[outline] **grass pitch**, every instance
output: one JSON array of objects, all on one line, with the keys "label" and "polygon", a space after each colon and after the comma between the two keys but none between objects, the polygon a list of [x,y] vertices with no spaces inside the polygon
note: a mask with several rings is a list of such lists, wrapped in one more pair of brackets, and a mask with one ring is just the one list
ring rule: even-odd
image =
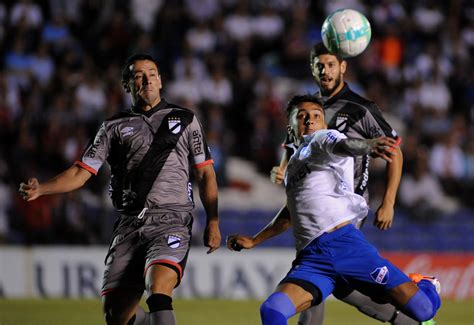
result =
[{"label": "grass pitch", "polygon": [[[3,299],[0,303],[0,325],[45,325],[66,324],[71,325],[104,324],[101,313],[100,300],[65,300]],[[174,305],[179,325],[245,325],[260,324],[259,315],[259,301],[199,300],[175,300]],[[474,300],[459,301],[445,300],[436,318],[437,325],[474,325]],[[361,314],[354,308],[337,301],[328,301],[326,307],[326,314],[325,325],[371,325],[382,324]],[[297,316],[288,321],[290,325],[297,325]]]}]

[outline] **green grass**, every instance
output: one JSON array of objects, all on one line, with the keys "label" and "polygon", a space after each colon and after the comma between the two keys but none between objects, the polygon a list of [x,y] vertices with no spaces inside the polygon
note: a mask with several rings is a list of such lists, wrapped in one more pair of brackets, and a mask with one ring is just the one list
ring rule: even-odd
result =
[{"label": "green grass", "polygon": [[[100,308],[100,300],[30,300],[2,299],[0,303],[0,325],[34,325],[39,324],[44,325],[66,324],[70,325],[103,324]],[[198,300],[176,300],[174,305],[179,325],[214,325],[243,325],[260,324],[258,312],[260,301]],[[474,300],[459,301],[445,300],[436,318],[438,325],[474,325]],[[382,323],[372,320],[356,311],[355,309],[337,301],[328,301],[326,309],[326,316],[325,325],[373,325]],[[288,324],[295,325],[297,318],[293,317]]]}]

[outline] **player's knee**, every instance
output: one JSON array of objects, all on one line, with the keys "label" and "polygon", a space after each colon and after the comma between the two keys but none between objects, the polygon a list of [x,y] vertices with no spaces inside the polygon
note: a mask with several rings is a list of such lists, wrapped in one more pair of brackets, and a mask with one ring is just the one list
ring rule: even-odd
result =
[{"label": "player's knee", "polygon": [[422,290],[418,290],[412,298],[408,302],[404,307],[403,310],[405,313],[414,319],[421,322],[429,320],[433,318],[437,310],[430,299],[428,297]]},{"label": "player's knee", "polygon": [[296,311],[293,304],[287,295],[281,292],[275,292],[267,298],[260,308],[260,313],[263,325],[270,324],[286,324],[286,320],[290,317],[294,315]]},{"label": "player's knee", "polygon": [[146,301],[147,304],[149,308],[150,313],[156,312],[157,311],[169,310],[173,310],[172,303],[172,299],[170,296],[163,294],[155,293],[150,296]]}]

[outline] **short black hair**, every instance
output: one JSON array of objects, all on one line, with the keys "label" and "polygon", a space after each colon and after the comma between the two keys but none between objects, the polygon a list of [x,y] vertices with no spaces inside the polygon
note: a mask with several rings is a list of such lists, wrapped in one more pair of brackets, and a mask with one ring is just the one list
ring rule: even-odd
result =
[{"label": "short black hair", "polygon": [[154,62],[157,67],[159,74],[159,67],[157,61],[151,55],[143,53],[137,53],[132,55],[127,59],[127,60],[124,66],[123,66],[121,74],[122,84],[126,84],[132,75],[132,72],[129,67],[137,61],[144,60],[148,60]]},{"label": "short black hair", "polygon": [[322,108],[323,108],[324,111],[323,102],[318,96],[308,94],[306,95],[296,95],[291,98],[287,104],[286,109],[288,117],[289,116],[290,112],[296,107],[300,104],[306,102],[310,102],[316,104]]},{"label": "short black hair", "polygon": [[310,62],[312,63],[316,56],[317,57],[321,55],[326,54],[327,54],[335,56],[339,62],[342,62],[344,60],[342,56],[336,53],[333,53],[328,50],[325,46],[323,42],[318,42],[313,45],[310,56]]}]

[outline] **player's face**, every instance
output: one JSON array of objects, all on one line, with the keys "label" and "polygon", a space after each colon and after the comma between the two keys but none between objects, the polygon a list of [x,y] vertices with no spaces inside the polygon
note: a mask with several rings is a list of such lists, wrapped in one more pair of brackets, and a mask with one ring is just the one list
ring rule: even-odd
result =
[{"label": "player's face", "polygon": [[315,103],[309,102],[303,102],[293,109],[290,115],[290,130],[299,142],[303,135],[308,135],[312,134],[318,130],[327,128],[324,117],[324,112],[322,107]]},{"label": "player's face", "polygon": [[332,96],[336,94],[343,86],[343,75],[346,70],[346,61],[339,62],[336,56],[328,54],[322,54],[315,58],[312,63],[311,66],[312,73],[317,83],[320,88],[321,92],[324,96]]},{"label": "player's face", "polygon": [[162,86],[160,77],[157,66],[154,62],[147,60],[137,60],[132,66],[133,72],[129,81],[129,85],[133,103],[134,105],[143,109],[147,110],[159,103],[161,99],[160,94],[160,90]]}]

